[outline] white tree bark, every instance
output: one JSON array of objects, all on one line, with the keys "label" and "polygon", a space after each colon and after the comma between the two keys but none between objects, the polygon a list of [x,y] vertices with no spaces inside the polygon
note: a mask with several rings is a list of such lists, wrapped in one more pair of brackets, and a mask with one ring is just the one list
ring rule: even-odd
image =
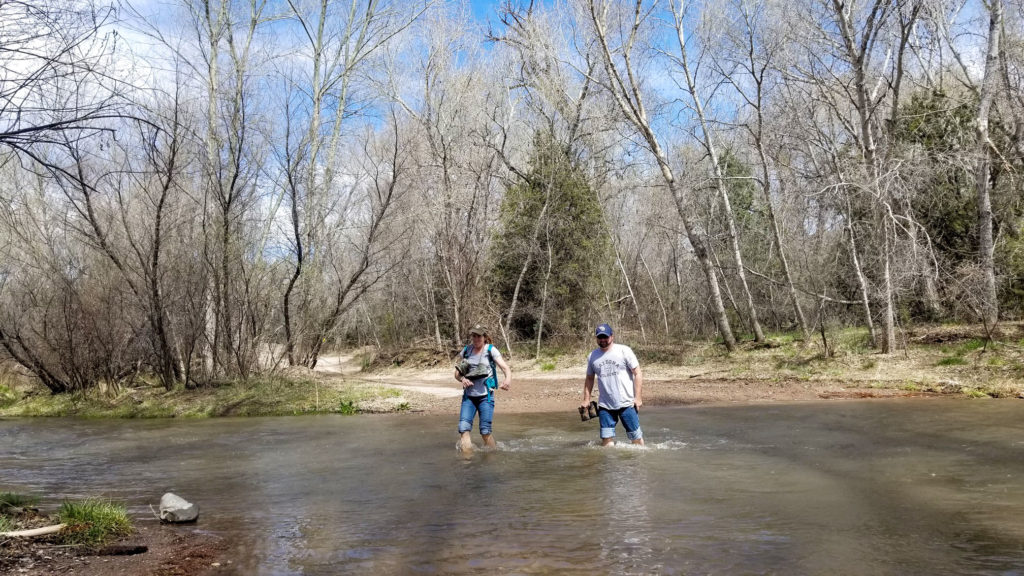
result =
[{"label": "white tree bark", "polygon": [[654,157],[676,207],[691,245],[704,273],[712,303],[716,325],[727,349],[733,352],[736,343],[726,311],[714,265],[710,253],[711,248],[706,241],[706,234],[691,217],[685,205],[684,196],[665,153],[650,123],[640,88],[640,82],[631,60],[631,51],[644,18],[642,0],[637,1],[633,14],[632,25],[621,46],[617,48],[616,54],[623,62],[621,71],[615,61],[607,33],[607,21],[608,3],[597,0],[587,0],[586,10],[589,15],[595,37],[601,48],[605,71],[608,78],[605,86],[628,121],[639,131],[648,150]]},{"label": "white tree bark", "polygon": [[990,0],[987,4],[989,15],[989,25],[984,73],[979,92],[979,104],[977,116],[977,143],[976,147],[977,161],[975,179],[977,202],[979,245],[979,264],[983,275],[982,314],[986,326],[991,327],[998,323],[999,310],[994,259],[993,219],[991,196],[991,169],[993,145],[989,133],[989,116],[997,88],[1001,32],[1003,24],[1003,0]]}]

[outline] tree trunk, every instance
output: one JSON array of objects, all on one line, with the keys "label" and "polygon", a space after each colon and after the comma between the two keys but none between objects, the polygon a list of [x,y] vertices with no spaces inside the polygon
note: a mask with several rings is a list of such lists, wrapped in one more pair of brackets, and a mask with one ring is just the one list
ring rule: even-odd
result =
[{"label": "tree trunk", "polygon": [[860,300],[865,321],[867,327],[873,344],[876,338],[876,333],[872,317],[867,280],[863,273],[860,263],[851,219],[852,215],[848,207],[846,231],[849,239],[848,245],[852,264],[857,278],[858,285],[860,290]]},{"label": "tree trunk", "polygon": [[706,234],[691,220],[684,201],[684,196],[669,164],[668,157],[662,149],[648,119],[640,87],[631,62],[629,53],[641,21],[641,3],[636,3],[632,32],[621,53],[627,80],[623,78],[612,58],[605,31],[607,13],[603,10],[599,13],[595,0],[590,0],[588,7],[597,38],[600,43],[605,70],[609,78],[608,88],[617,106],[631,124],[641,133],[647,146],[657,163],[674,202],[688,238],[701,265],[708,287],[714,311],[713,315],[720,334],[726,347],[730,352],[735,350],[736,342],[729,322],[714,265],[710,256],[711,249],[705,241]]},{"label": "tree trunk", "polygon": [[546,309],[548,289],[553,266],[553,254],[549,234],[549,229],[546,225],[545,231],[548,238],[546,242],[547,250],[547,266],[542,289],[540,313],[537,328],[535,352],[535,359],[539,358],[540,354]]},{"label": "tree trunk", "polygon": [[634,292],[627,272],[616,247],[616,262],[623,276],[631,300],[633,304],[643,341],[647,342],[646,332],[644,326],[643,318]]},{"label": "tree trunk", "polygon": [[982,320],[989,328],[997,323],[999,311],[995,273],[992,205],[991,200],[991,150],[993,146],[989,136],[989,114],[996,90],[1003,11],[1002,0],[992,0],[989,7],[990,17],[986,59],[980,94],[977,122],[977,153],[976,182],[979,246],[979,262],[983,277],[982,307]]},{"label": "tree trunk", "polygon": [[639,254],[641,262],[645,269],[651,282],[663,319],[664,331],[666,338],[668,337],[669,333],[668,314],[659,290],[654,276],[647,263],[642,251]]},{"label": "tree trunk", "polygon": [[756,342],[763,342],[765,338],[746,276],[733,212],[720,162],[716,145],[705,114],[702,100],[698,94],[693,75],[690,69],[685,41],[682,9],[677,14],[674,10],[675,26],[680,54],[680,60],[687,83],[687,89],[694,104],[703,136],[701,143],[708,154],[716,184],[716,189],[723,209],[729,244],[736,267],[736,273],[742,287],[748,318]]}]

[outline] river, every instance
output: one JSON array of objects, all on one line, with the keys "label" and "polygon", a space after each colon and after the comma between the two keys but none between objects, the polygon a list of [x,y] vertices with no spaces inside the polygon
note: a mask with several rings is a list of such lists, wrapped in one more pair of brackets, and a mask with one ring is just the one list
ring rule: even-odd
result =
[{"label": "river", "polygon": [[126,503],[137,522],[153,522],[149,508],[168,490],[201,505],[198,528],[224,536],[232,544],[231,569],[245,575],[326,574],[772,574],[789,575],[1024,574],[1024,402],[911,399],[643,409],[641,416],[648,447],[596,447],[596,421],[582,423],[571,414],[496,414],[495,433],[501,449],[462,458],[456,453],[456,415],[317,416],[231,419],[119,421],[44,419],[0,419],[0,491],[32,492],[46,498],[102,495]]}]

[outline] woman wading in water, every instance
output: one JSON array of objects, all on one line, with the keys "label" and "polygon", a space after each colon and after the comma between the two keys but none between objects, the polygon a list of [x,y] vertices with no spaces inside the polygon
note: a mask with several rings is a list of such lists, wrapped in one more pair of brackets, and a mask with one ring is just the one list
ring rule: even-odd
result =
[{"label": "woman wading in water", "polygon": [[472,451],[473,447],[470,434],[475,416],[479,413],[479,430],[484,446],[494,448],[496,444],[492,434],[492,423],[494,411],[494,391],[498,386],[496,367],[500,367],[504,375],[504,381],[499,388],[508,391],[512,380],[512,372],[510,367],[504,360],[499,350],[493,346],[485,328],[477,324],[469,331],[473,342],[463,349],[461,360],[455,371],[455,377],[463,386],[464,391],[461,406],[458,430],[460,435],[459,448],[464,452]]}]

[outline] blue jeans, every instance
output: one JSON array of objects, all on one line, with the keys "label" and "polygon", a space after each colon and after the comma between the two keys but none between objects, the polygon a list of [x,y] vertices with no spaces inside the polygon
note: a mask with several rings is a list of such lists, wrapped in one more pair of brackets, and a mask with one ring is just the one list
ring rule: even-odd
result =
[{"label": "blue jeans", "polygon": [[460,419],[458,429],[459,433],[467,432],[472,430],[474,418],[479,411],[479,430],[481,435],[491,435],[491,430],[495,404],[493,398],[489,399],[487,395],[481,396],[468,396],[464,395],[461,406],[460,415]]},{"label": "blue jeans", "polygon": [[642,439],[643,435],[640,425],[638,413],[634,406],[630,406],[622,409],[611,410],[600,406],[598,410],[600,425],[600,435],[601,439],[614,438],[616,434],[615,433],[616,424],[620,419],[630,440]]}]

